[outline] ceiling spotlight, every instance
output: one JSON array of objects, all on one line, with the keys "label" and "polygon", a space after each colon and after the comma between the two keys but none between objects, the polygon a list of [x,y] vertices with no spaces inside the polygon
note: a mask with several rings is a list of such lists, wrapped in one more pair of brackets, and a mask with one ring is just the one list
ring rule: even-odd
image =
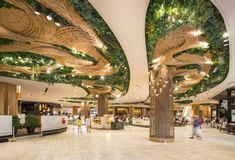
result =
[{"label": "ceiling spotlight", "polygon": [[100,96],[97,94],[94,96],[97,98]]},{"label": "ceiling spotlight", "polygon": [[61,24],[57,22],[55,22],[55,25],[59,27],[60,25],[61,27]]},{"label": "ceiling spotlight", "polygon": [[105,80],[103,79],[106,77],[102,76],[100,78],[101,80]]},{"label": "ceiling spotlight", "polygon": [[161,58],[159,57],[160,58],[156,58],[152,60],[152,63],[156,63],[160,62]]},{"label": "ceiling spotlight", "polygon": [[200,30],[195,31],[191,32],[192,35],[196,37],[197,36],[201,35],[202,33],[202,31]]},{"label": "ceiling spotlight", "polygon": [[227,33],[226,31],[223,35],[223,38],[227,38],[229,35],[228,31]]},{"label": "ceiling spotlight", "polygon": [[52,16],[50,15],[49,15],[45,18],[47,18],[47,20],[51,21],[52,20]]},{"label": "ceiling spotlight", "polygon": [[230,41],[229,40],[229,39],[225,39],[224,42]]},{"label": "ceiling spotlight", "polygon": [[46,71],[47,74],[50,74],[51,72],[50,68],[49,70],[48,68]]},{"label": "ceiling spotlight", "polygon": [[217,72],[217,68],[218,70],[217,66],[215,69],[214,67],[213,73]]},{"label": "ceiling spotlight", "polygon": [[41,15],[41,13],[37,11],[35,11],[33,12],[37,15]]},{"label": "ceiling spotlight", "polygon": [[120,98],[122,96],[119,94],[115,96],[117,97],[115,98]]},{"label": "ceiling spotlight", "polygon": [[224,47],[228,46],[230,44],[224,44]]},{"label": "ceiling spotlight", "polygon": [[57,65],[56,63],[56,67],[62,67],[63,65],[58,63]]},{"label": "ceiling spotlight", "polygon": [[206,74],[206,72],[200,72],[200,75],[201,73],[204,77]]},{"label": "ceiling spotlight", "polygon": [[205,42],[199,42],[201,46],[201,48],[209,48],[209,43]]}]

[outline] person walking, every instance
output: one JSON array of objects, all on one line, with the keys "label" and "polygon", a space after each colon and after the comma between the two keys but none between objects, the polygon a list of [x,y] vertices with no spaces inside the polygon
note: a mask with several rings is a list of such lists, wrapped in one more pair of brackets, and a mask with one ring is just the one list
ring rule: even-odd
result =
[{"label": "person walking", "polygon": [[192,123],[193,127],[193,132],[191,137],[189,138],[194,139],[194,135],[195,136],[201,139],[202,138],[201,135],[201,127],[199,119],[197,116],[194,116],[193,121],[193,125]]},{"label": "person walking", "polygon": [[89,132],[90,134],[91,130],[91,122],[89,117],[87,117],[86,120],[86,124],[87,132]]},{"label": "person walking", "polygon": [[82,121],[80,117],[78,117],[77,122],[78,130],[78,134],[79,132],[82,133]]}]

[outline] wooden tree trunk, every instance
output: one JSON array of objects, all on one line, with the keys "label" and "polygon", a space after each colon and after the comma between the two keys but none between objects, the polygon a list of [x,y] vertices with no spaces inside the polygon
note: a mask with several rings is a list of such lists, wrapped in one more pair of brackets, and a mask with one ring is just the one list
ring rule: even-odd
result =
[{"label": "wooden tree trunk", "polygon": [[173,142],[174,140],[174,125],[173,104],[173,96],[172,91],[173,93],[172,84],[172,70],[171,68],[167,68],[165,65],[161,65],[157,70],[153,70],[152,72],[151,81],[152,86],[150,92],[151,96],[150,113],[151,111],[150,120],[150,139],[151,141],[160,142]]},{"label": "wooden tree trunk", "polygon": [[98,100],[98,116],[103,116],[104,114],[108,114],[108,103],[107,94],[100,94]]}]

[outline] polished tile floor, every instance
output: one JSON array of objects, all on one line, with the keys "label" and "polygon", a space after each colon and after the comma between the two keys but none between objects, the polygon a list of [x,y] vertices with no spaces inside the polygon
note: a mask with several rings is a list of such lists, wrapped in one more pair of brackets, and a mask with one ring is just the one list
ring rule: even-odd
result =
[{"label": "polished tile floor", "polygon": [[49,136],[23,139],[20,139],[15,142],[0,143],[0,160],[79,160],[235,160],[235,135],[230,135],[222,133],[215,129],[203,127],[203,136],[202,140],[196,139],[189,139],[191,132],[191,127],[175,127],[176,138],[174,143],[166,144],[161,144],[148,141],[148,128],[144,128],[129,126],[123,130],[116,131],[114,130],[93,130],[89,133],[78,134],[76,126],[69,126],[68,131],[63,133]]}]

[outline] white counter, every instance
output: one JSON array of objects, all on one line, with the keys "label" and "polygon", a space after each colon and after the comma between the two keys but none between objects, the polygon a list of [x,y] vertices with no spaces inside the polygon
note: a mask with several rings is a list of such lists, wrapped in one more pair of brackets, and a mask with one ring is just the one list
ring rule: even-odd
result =
[{"label": "white counter", "polygon": [[12,135],[12,116],[10,115],[0,115],[0,136],[7,136]]},{"label": "white counter", "polygon": [[132,123],[133,125],[146,126],[150,126],[150,122],[149,118],[141,118],[143,119],[139,118],[132,118]]},{"label": "white counter", "polygon": [[66,128],[67,126],[68,121],[68,117],[66,116],[41,116],[41,126],[42,131],[48,131],[62,129]]}]

